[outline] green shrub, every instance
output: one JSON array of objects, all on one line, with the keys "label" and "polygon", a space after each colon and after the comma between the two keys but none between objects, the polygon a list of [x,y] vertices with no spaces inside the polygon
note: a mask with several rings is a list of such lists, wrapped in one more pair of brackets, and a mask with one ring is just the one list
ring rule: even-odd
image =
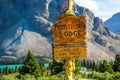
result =
[{"label": "green shrub", "polygon": [[20,80],[34,80],[36,77],[33,75],[28,74],[24,75],[21,74],[15,77]]},{"label": "green shrub", "polygon": [[114,73],[111,80],[120,80],[120,73],[116,72],[118,73]]},{"label": "green shrub", "polygon": [[93,72],[91,76],[92,79],[101,80],[111,80],[112,76],[111,74],[107,72],[101,73],[97,72]]},{"label": "green shrub", "polygon": [[99,73],[101,72],[91,72],[93,73],[89,75],[90,77],[91,78],[97,80],[120,80],[120,73],[117,72],[117,73],[110,74],[109,72]]}]

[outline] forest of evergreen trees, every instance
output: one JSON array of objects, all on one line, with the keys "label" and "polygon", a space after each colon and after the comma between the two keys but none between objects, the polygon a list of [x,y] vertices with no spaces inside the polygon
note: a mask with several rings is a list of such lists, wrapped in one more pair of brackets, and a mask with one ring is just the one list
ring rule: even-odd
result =
[{"label": "forest of evergreen trees", "polygon": [[[64,73],[64,61],[61,61],[57,62],[53,60],[50,64],[49,62],[49,66],[47,67],[44,66],[44,62],[38,62],[36,58],[30,50],[29,49],[28,53],[25,58],[22,64],[24,65],[21,67],[17,67],[14,69],[9,68],[7,67],[3,70],[0,69],[0,74],[4,75],[8,75],[12,73],[17,73],[15,72],[19,73],[18,79],[19,77],[20,79],[22,75],[23,76],[27,74],[34,75],[36,77],[45,76],[56,75],[62,73]],[[108,62],[107,60],[99,61],[89,60],[81,59],[83,60],[75,59],[75,64],[76,70],[74,71],[75,75],[80,74],[84,76],[88,75],[87,76],[87,78],[91,78],[95,79],[101,75],[102,76],[104,74],[108,75],[107,74],[112,75],[111,79],[112,78],[114,78],[118,77],[120,80],[120,54],[116,55],[116,56],[114,61],[110,61]],[[90,74],[84,74],[84,75],[80,73],[80,68],[81,66],[86,68],[88,72],[89,70]]]}]

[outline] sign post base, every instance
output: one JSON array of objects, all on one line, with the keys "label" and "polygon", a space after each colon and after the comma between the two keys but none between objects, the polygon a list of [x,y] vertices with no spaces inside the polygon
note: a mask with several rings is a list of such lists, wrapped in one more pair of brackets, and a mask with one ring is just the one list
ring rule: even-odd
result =
[{"label": "sign post base", "polygon": [[65,80],[73,80],[73,73],[75,69],[75,59],[66,59],[65,64]]}]

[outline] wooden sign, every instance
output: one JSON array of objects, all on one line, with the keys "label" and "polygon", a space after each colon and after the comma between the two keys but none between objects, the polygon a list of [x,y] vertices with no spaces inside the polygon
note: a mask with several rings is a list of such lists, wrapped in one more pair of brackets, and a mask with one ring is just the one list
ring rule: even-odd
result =
[{"label": "wooden sign", "polygon": [[53,29],[52,27],[54,41],[53,46],[53,53],[54,53],[53,55],[55,60],[58,59],[76,58],[86,57],[87,52],[86,47],[86,28],[85,23],[86,25],[86,20],[84,16],[81,16],[77,17],[73,15],[68,15],[66,16],[58,17],[56,22],[53,26]]}]

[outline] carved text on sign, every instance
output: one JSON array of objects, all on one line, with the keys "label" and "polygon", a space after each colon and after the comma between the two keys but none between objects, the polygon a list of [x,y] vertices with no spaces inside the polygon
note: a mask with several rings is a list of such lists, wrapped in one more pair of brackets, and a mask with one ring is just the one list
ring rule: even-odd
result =
[{"label": "carved text on sign", "polygon": [[73,15],[70,15],[66,16],[58,17],[56,22],[55,23],[52,28],[54,41],[53,46],[53,51],[54,59],[60,59],[75,58],[81,58],[86,57],[87,53],[86,44],[86,25],[85,27],[86,22],[85,24],[86,21],[84,16],[81,16],[77,17]]}]

